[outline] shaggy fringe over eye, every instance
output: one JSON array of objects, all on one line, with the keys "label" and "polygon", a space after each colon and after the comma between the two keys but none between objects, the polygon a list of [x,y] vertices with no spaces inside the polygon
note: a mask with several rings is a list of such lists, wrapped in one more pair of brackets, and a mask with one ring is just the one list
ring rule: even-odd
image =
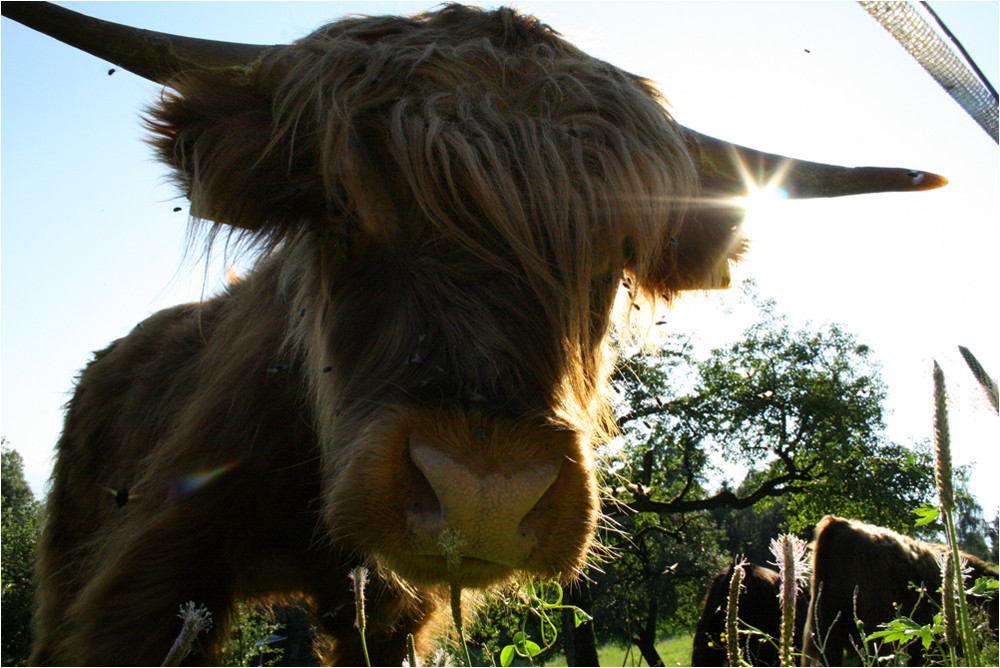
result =
[{"label": "shaggy fringe over eye", "polygon": [[680,129],[649,82],[582,53],[536,19],[503,8],[493,11],[450,5],[439,11],[411,17],[350,18],[329,25],[293,44],[273,51],[248,70],[192,73],[179,78],[151,114],[152,143],[177,172],[176,181],[192,200],[192,216],[235,227],[265,253],[293,239],[333,239],[338,251],[366,244],[415,244],[428,255],[449,253],[448,262],[464,262],[475,275],[500,272],[520,277],[545,306],[551,330],[565,333],[564,347],[581,369],[568,375],[571,395],[594,398],[596,370],[606,363],[603,349],[610,309],[605,293],[625,273],[633,301],[669,299],[680,290],[717,283],[740,248],[736,221],[684,214],[697,189],[697,178]]}]

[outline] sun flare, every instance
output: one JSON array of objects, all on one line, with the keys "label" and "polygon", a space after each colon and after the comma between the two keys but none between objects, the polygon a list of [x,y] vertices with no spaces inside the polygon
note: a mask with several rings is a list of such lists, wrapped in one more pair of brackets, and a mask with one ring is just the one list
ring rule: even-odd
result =
[{"label": "sun flare", "polygon": [[787,198],[787,193],[774,182],[766,184],[763,188],[752,184],[748,184],[748,194],[738,200],[746,211],[745,224],[770,217],[776,214]]},{"label": "sun flare", "polygon": [[746,190],[747,195],[738,199],[746,211],[745,222],[747,223],[773,216],[784,200],[788,199],[788,193],[782,186],[786,175],[792,164],[792,160],[784,160],[772,174],[761,184],[761,179],[756,178],[748,167],[739,156],[735,156]]}]

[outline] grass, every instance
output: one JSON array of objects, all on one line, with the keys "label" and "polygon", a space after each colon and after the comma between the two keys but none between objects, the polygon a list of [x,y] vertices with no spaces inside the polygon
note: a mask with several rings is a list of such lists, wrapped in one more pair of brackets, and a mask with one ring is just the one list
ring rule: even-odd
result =
[{"label": "grass", "polygon": [[[665,666],[690,666],[693,637],[691,634],[663,639],[657,643],[657,649]],[[639,651],[633,646],[629,652],[627,648],[609,644],[599,647],[598,652],[600,666],[632,666],[647,665],[641,658]],[[555,667],[567,665],[565,657],[561,655],[547,662],[545,666]]]},{"label": "grass", "polygon": [[690,665],[693,641],[693,635],[683,635],[674,637],[664,640],[657,644],[657,649],[665,666],[685,666]]}]

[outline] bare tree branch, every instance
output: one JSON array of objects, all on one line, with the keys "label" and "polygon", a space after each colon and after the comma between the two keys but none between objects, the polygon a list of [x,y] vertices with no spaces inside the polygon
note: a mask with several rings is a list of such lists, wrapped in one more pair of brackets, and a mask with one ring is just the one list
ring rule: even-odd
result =
[{"label": "bare tree branch", "polygon": [[632,494],[634,500],[616,504],[619,512],[624,508],[634,512],[652,512],[660,514],[668,514],[685,513],[727,507],[741,509],[751,506],[763,498],[780,496],[804,490],[804,485],[788,484],[797,481],[808,481],[809,477],[798,470],[767,480],[751,493],[741,497],[729,490],[724,490],[710,497],[699,499],[685,499],[680,496],[666,502],[652,500],[650,496],[651,488],[635,485],[628,485],[626,490]]},{"label": "bare tree branch", "polygon": [[673,409],[686,403],[691,403],[691,398],[686,398],[665,402],[661,401],[657,399],[655,405],[651,405],[623,415],[619,417],[616,422],[619,429],[623,429],[629,422],[651,416],[658,415],[669,412]]}]

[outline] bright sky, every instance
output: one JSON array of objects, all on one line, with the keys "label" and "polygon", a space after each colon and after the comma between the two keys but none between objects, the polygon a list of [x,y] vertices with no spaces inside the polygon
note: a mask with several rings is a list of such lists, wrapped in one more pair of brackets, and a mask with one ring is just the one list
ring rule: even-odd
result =
[{"label": "bright sky", "polygon": [[[1000,348],[996,266],[1000,242],[998,147],[856,2],[803,3],[517,2],[516,6],[536,13],[585,51],[658,82],[679,121],[702,132],[764,150],[828,163],[916,168],[946,175],[952,183],[939,191],[785,203],[747,225],[754,246],[736,276],[755,276],[763,296],[773,296],[796,321],[839,321],[875,349],[889,384],[890,435],[904,442],[931,437],[931,359],[941,362],[948,381],[956,464],[976,462],[973,488],[991,519],[1000,504],[1000,426],[958,354],[957,344],[967,345],[994,376],[1000,372]],[[2,24],[2,205],[0,433],[24,456],[27,478],[38,495],[44,488],[73,377],[91,355],[159,309],[214,293],[225,279],[221,258],[206,267],[195,252],[184,265],[186,211],[143,142],[139,111],[159,93],[157,87],[121,70],[108,77],[109,65],[3,19]],[[217,39],[257,43],[287,42],[347,13],[409,13],[432,7],[434,3],[210,2],[130,3],[80,2],[72,8],[97,17],[154,30]],[[994,2],[934,2],[934,7],[996,86],[998,75],[998,4]],[[697,297],[680,306],[672,318],[711,338],[728,327],[710,298]]]}]

